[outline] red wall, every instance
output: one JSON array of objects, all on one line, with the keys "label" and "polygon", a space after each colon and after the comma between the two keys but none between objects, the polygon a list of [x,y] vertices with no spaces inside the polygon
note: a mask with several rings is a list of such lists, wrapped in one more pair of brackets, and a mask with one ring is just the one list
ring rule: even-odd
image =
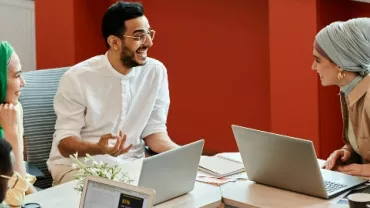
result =
[{"label": "red wall", "polygon": [[105,52],[105,47],[100,28],[100,22],[105,10],[111,4],[107,1],[75,0],[54,1],[44,0],[36,0],[35,5],[36,39],[37,69],[45,69],[49,68],[69,66],[95,55]]},{"label": "red wall", "polygon": [[350,7],[349,13],[350,11],[350,16],[351,18],[360,17],[370,17],[370,3],[366,3],[360,2],[351,1],[349,4],[349,9]]},{"label": "red wall", "polygon": [[74,26],[74,0],[55,1],[43,0],[36,0],[35,5],[36,38],[36,47],[37,69],[40,69],[52,67],[59,67],[73,64],[75,61],[75,44],[74,33],[75,35]]},{"label": "red wall", "polygon": [[94,56],[105,53],[106,49],[104,39],[102,35],[101,28],[101,21],[105,11],[110,5],[110,1],[98,0],[100,1],[92,0],[75,0],[74,3],[75,19],[74,30],[75,32],[74,37],[76,42],[75,55],[75,63],[80,62]]},{"label": "red wall", "polygon": [[316,0],[306,1],[278,0],[269,0],[269,17],[270,39],[270,78],[271,96],[271,131],[278,133],[311,140],[314,142],[316,149],[318,149],[320,143],[319,136],[318,109],[318,95],[317,74],[311,70],[312,58],[312,48],[314,37],[316,33]]},{"label": "red wall", "polygon": [[[152,27],[157,31],[154,47],[149,52],[151,56],[163,62],[168,70],[170,87],[171,105],[168,121],[169,133],[176,142],[183,144],[202,138],[206,139],[205,151],[210,152],[237,151],[230,125],[236,124],[312,140],[320,157],[325,158],[335,149],[342,145],[340,134],[342,127],[337,87],[321,87],[316,73],[311,70],[312,59],[312,46],[315,34],[323,27],[333,21],[370,15],[370,5],[346,0],[308,0],[304,1],[288,0],[260,0],[256,1],[236,0],[197,0],[179,1],[163,0],[159,1],[141,0]],[[75,0],[55,1],[35,0],[36,15],[37,69],[50,68],[71,65],[95,55],[104,53],[106,49],[100,32],[101,18],[104,12],[116,0]]]},{"label": "red wall", "polygon": [[205,148],[215,151],[232,151],[237,149],[231,130],[231,124],[237,124],[267,130],[270,124],[269,115],[269,69],[268,40],[268,5],[266,0],[252,1],[239,0],[219,1],[197,0],[180,1],[164,0],[159,1],[143,0],[143,4],[151,25],[157,32],[153,47],[150,52],[151,56],[162,61],[168,69],[171,99],[171,106],[168,121],[169,134],[178,142],[185,143],[201,138],[206,138]]}]

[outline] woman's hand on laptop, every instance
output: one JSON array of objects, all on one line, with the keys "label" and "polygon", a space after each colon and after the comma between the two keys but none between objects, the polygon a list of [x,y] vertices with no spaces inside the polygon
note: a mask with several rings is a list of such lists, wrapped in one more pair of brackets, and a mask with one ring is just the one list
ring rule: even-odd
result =
[{"label": "woman's hand on laptop", "polygon": [[329,156],[326,162],[323,167],[324,169],[333,170],[338,165],[344,164],[350,157],[351,155],[351,151],[347,149],[343,148],[342,149],[336,150]]},{"label": "woman's hand on laptop", "polygon": [[366,177],[370,177],[370,164],[349,164],[351,165],[339,166],[338,166],[337,170],[344,173],[355,176]]},{"label": "woman's hand on laptop", "polygon": [[[119,135],[107,134],[106,134],[102,136],[97,144],[102,154],[108,154],[112,156],[118,156],[128,152],[132,147],[132,144],[125,148],[124,146],[126,142],[127,137],[126,136],[121,130],[119,133]],[[115,140],[115,143],[113,147],[109,145],[109,140]]]}]

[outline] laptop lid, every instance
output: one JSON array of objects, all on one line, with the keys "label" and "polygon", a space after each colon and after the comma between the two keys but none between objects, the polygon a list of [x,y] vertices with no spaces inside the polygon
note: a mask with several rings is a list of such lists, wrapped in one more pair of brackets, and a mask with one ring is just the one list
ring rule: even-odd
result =
[{"label": "laptop lid", "polygon": [[313,144],[311,141],[286,136],[233,125],[232,129],[247,172],[248,178],[258,183],[276,187],[323,198],[331,198],[351,188],[366,182],[365,179],[348,175],[341,173],[320,169],[317,159]]},{"label": "laptop lid", "polygon": [[202,151],[203,149],[204,139],[197,141],[163,153],[144,159],[139,180],[139,186],[150,188],[156,191],[156,195],[154,203],[155,204],[161,203],[187,193],[193,190],[195,183],[197,172]]},{"label": "laptop lid", "polygon": [[258,183],[311,195],[327,198],[327,193],[324,186],[322,177],[312,142],[307,140],[298,139],[290,137],[243,127],[234,125],[233,124],[232,128],[237,144],[239,150],[241,154],[246,170],[249,179]]},{"label": "laptop lid", "polygon": [[152,208],[155,196],[155,191],[147,188],[139,187],[119,182],[112,181],[104,178],[93,176],[86,176],[84,186],[79,208],[146,208]]}]

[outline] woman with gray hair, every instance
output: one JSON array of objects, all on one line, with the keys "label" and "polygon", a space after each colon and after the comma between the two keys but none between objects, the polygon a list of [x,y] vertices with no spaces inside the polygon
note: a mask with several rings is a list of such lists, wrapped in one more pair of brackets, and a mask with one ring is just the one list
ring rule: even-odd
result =
[{"label": "woman with gray hair", "polygon": [[[333,152],[326,161],[324,168],[333,170],[337,170],[352,175],[370,177],[370,146],[370,49],[370,18],[357,18],[342,22],[335,22],[325,27],[316,35],[313,52],[314,62],[311,68],[318,73],[323,86],[335,85],[340,87],[340,99],[342,111],[343,125],[343,131],[342,135],[344,143],[342,148]],[[362,164],[347,164],[350,158],[357,156],[361,156]]]}]

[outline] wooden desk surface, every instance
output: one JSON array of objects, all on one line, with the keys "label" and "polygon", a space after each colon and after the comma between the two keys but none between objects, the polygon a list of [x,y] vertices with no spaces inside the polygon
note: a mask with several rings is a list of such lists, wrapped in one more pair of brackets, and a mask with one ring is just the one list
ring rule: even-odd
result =
[{"label": "wooden desk surface", "polygon": [[[330,200],[327,200],[298,193],[280,189],[255,183],[255,182],[247,180],[239,180],[232,183],[228,183],[221,186],[221,190],[223,199],[223,202],[227,205],[244,208],[245,207],[261,208],[264,207],[274,207],[278,208],[283,207],[298,207],[331,208],[338,208],[349,207],[344,205],[335,204],[345,193],[338,197]],[[325,161],[318,159],[319,166],[323,165]]]},{"label": "wooden desk surface", "polygon": [[326,207],[347,207],[341,205],[335,204],[337,198],[331,200],[327,200],[309,196],[293,192],[258,184],[254,182],[248,180],[240,181],[225,184],[221,188],[223,202],[227,205],[244,208],[245,207],[252,207],[256,208],[269,207],[283,208],[290,207],[313,207],[317,208]]},{"label": "wooden desk surface", "polygon": [[[73,181],[60,185],[29,195],[25,197],[25,203],[35,202],[40,204],[42,208],[78,208],[80,201],[80,194],[73,189],[74,183],[76,182]],[[171,207],[204,207],[209,208],[216,207],[220,206],[222,202],[220,187],[215,186],[198,182],[196,182],[194,190],[185,195],[179,197],[174,199],[155,206],[156,208]],[[138,184],[138,180],[139,174],[141,169],[142,161],[136,161],[129,165],[127,164],[123,166],[124,172],[128,172],[134,180],[133,184],[136,185]]]}]

